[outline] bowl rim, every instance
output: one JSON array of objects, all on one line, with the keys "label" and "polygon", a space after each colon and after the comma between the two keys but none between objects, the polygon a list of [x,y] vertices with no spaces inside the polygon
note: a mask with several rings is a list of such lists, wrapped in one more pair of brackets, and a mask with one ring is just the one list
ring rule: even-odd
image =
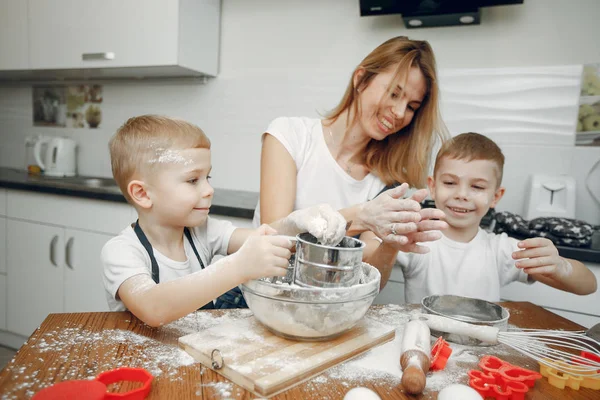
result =
[{"label": "bowl rim", "polygon": [[[510,313],[508,309],[498,304],[481,299],[463,296],[446,294],[448,295],[432,295],[424,297],[421,301],[421,307],[429,313],[442,316],[463,322],[479,325],[494,325],[492,326],[501,325],[507,323],[510,317]],[[445,314],[430,307],[425,304],[426,300],[433,299],[435,298],[450,298],[471,301],[475,300],[486,303],[495,308],[499,308],[501,312],[502,318],[495,320],[490,320],[486,321],[482,320],[475,321],[470,318],[462,318],[459,316]]]},{"label": "bowl rim", "polygon": [[[326,304],[339,304],[348,303],[356,301],[360,301],[375,296],[380,292],[378,287],[367,293],[359,297],[349,299],[337,300],[331,300],[316,302],[313,300],[305,300],[286,298],[280,298],[267,295],[258,292],[252,289],[244,284],[242,284],[242,291],[246,290],[247,291],[252,294],[260,297],[272,300],[290,303],[305,304],[313,304],[317,305]],[[307,289],[304,287],[299,287],[297,288]],[[325,289],[332,289],[330,288],[322,288]]]},{"label": "bowl rim", "polygon": [[357,288],[366,288],[371,285],[374,288],[361,296],[353,299],[333,300],[323,301],[316,303],[312,300],[304,300],[285,298],[274,297],[260,293],[248,286],[248,282],[274,289],[282,290],[292,286],[285,283],[281,284],[273,283],[259,279],[251,280],[240,285],[242,291],[246,290],[252,294],[265,298],[274,299],[280,301],[290,302],[304,304],[334,304],[347,303],[351,301],[364,299],[376,295],[380,292],[381,273],[376,267],[366,262],[362,262],[362,266],[368,266],[372,272],[376,274],[372,281],[347,287],[316,287],[312,286],[308,287],[297,285],[293,287],[294,291],[305,292],[311,292],[318,291],[327,293],[344,292],[352,289],[357,290]]}]

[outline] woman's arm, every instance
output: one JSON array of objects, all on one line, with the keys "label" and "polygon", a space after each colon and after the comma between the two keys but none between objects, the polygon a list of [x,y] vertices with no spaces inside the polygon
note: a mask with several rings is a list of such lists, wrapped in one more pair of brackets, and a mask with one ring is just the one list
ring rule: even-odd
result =
[{"label": "woman's arm", "polygon": [[297,169],[294,160],[279,140],[266,132],[263,136],[261,155],[260,200],[260,224],[269,224],[287,216],[294,210],[295,196],[296,198]]}]

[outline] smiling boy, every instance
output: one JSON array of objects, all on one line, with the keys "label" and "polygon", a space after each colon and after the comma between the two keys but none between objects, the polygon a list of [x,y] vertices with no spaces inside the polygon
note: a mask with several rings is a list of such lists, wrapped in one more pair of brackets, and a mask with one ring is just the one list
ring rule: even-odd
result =
[{"label": "smiling boy", "polygon": [[[199,308],[214,308],[212,301],[243,282],[267,276],[286,276],[291,243],[287,238],[275,235],[276,232],[291,235],[306,231],[330,240],[341,239],[345,233],[345,221],[342,215],[327,206],[318,206],[297,211],[283,219],[260,227],[256,230],[236,228],[228,221],[220,221],[208,216],[214,191],[209,181],[212,167],[210,141],[201,129],[185,121],[154,115],[145,115],[129,119],[110,140],[111,163],[114,177],[124,195],[137,211],[138,220],[109,241],[102,249],[101,257],[104,268],[104,283],[111,311],[129,310],[148,325],[159,326],[180,318]],[[231,255],[210,265],[213,255]],[[320,232],[313,232],[311,227],[318,227]]]},{"label": "smiling boy", "polygon": [[[443,211],[449,227],[443,231],[440,240],[421,244],[430,250],[425,254],[397,252],[397,261],[401,265],[405,279],[405,298],[407,303],[420,303],[424,296],[450,294],[496,301],[500,301],[500,288],[514,281],[529,283],[538,281],[558,289],[582,295],[593,293],[596,289],[596,280],[594,274],[578,261],[560,257],[556,248],[550,240],[543,238],[532,238],[520,241],[503,234],[488,233],[479,227],[481,221],[491,207],[495,207],[505,193],[505,188],[501,186],[504,162],[504,156],[498,146],[491,140],[483,135],[475,133],[464,133],[453,138],[441,147],[436,159],[433,176],[428,177],[428,187],[438,209]],[[393,263],[394,245],[390,243],[381,243],[370,262],[375,265],[384,265],[382,276],[388,276]]]}]

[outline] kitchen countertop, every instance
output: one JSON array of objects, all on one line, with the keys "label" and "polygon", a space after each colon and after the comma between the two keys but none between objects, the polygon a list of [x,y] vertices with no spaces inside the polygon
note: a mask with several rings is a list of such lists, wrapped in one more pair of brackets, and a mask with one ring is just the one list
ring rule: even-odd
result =
[{"label": "kitchen countertop", "polygon": [[[0,188],[17,189],[102,200],[121,202],[127,202],[112,178],[103,178],[79,176],[72,178],[37,176],[28,175],[26,171],[0,167]],[[210,214],[249,219],[253,218],[255,208],[259,198],[259,194],[254,192],[215,188],[214,196]],[[584,262],[600,263],[600,231],[597,231],[593,237],[591,248],[576,248],[557,246],[561,256],[578,260]],[[81,183],[87,179],[91,184]]]},{"label": "kitchen countertop", "polygon": [[[192,359],[176,346],[179,337],[206,328],[207,320],[213,324],[226,323],[226,318],[240,318],[240,310],[212,310],[197,312],[177,322],[158,328],[152,328],[144,324],[128,312],[78,313],[50,314],[21,348],[10,363],[0,373],[0,393],[3,399],[16,399],[29,398],[44,387],[67,380],[91,379],[101,372],[123,366],[142,367],[155,375],[148,399],[254,399],[256,396]],[[330,369],[272,398],[281,400],[300,399],[341,399],[350,388],[357,386],[367,387],[377,392],[382,399],[413,399],[403,393],[398,378],[382,372],[377,373],[365,366],[358,369],[358,373],[350,373],[346,365]],[[467,369],[478,369],[479,355],[489,354],[523,367],[539,370],[534,361],[501,344],[501,346],[466,348],[461,352],[456,351],[453,355],[462,359],[461,354],[476,354],[462,361],[458,370],[451,373],[442,371],[429,374],[427,387],[420,399],[436,399],[439,388],[454,383],[467,383]],[[529,302],[501,302],[511,313],[509,324],[523,328],[578,330],[582,327]],[[558,390],[542,378],[529,390],[526,399],[597,399],[598,392],[587,388]],[[419,305],[393,306],[372,306],[370,311],[383,322],[405,317]],[[117,383],[114,390],[123,392],[133,389],[132,383]],[[445,376],[441,383],[435,383]],[[368,352],[377,351],[377,347]]]},{"label": "kitchen countertop", "polygon": [[[120,202],[127,202],[113,178],[104,178],[80,176],[68,178],[29,175],[26,171],[0,167],[0,186],[5,188],[72,196],[93,199]],[[241,218],[252,219],[259,197],[258,193],[254,192],[215,188],[214,196],[210,212],[214,214]]]}]

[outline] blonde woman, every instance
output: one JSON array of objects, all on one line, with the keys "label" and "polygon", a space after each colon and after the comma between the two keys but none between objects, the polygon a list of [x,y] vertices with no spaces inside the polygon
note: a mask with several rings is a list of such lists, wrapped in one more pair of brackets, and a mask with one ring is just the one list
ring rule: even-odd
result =
[{"label": "blonde woman", "polygon": [[[431,46],[425,41],[410,40],[405,37],[396,37],[385,42],[373,50],[354,70],[345,93],[340,102],[324,119],[297,117],[280,117],[271,122],[262,139],[260,200],[255,212],[255,224],[268,223],[286,216],[296,209],[325,202],[340,211],[347,221],[353,221],[347,233],[353,235],[372,230],[381,240],[401,245],[404,251],[427,252],[418,242],[437,240],[440,236],[438,230],[446,228],[443,212],[436,209],[421,209],[420,204],[427,194],[426,190],[416,191],[409,199],[404,197],[409,186],[420,188],[425,187],[431,153],[435,142],[445,140],[445,128],[440,116],[438,104],[438,86],[434,56]],[[378,195],[385,187],[397,183],[403,184]]]}]

